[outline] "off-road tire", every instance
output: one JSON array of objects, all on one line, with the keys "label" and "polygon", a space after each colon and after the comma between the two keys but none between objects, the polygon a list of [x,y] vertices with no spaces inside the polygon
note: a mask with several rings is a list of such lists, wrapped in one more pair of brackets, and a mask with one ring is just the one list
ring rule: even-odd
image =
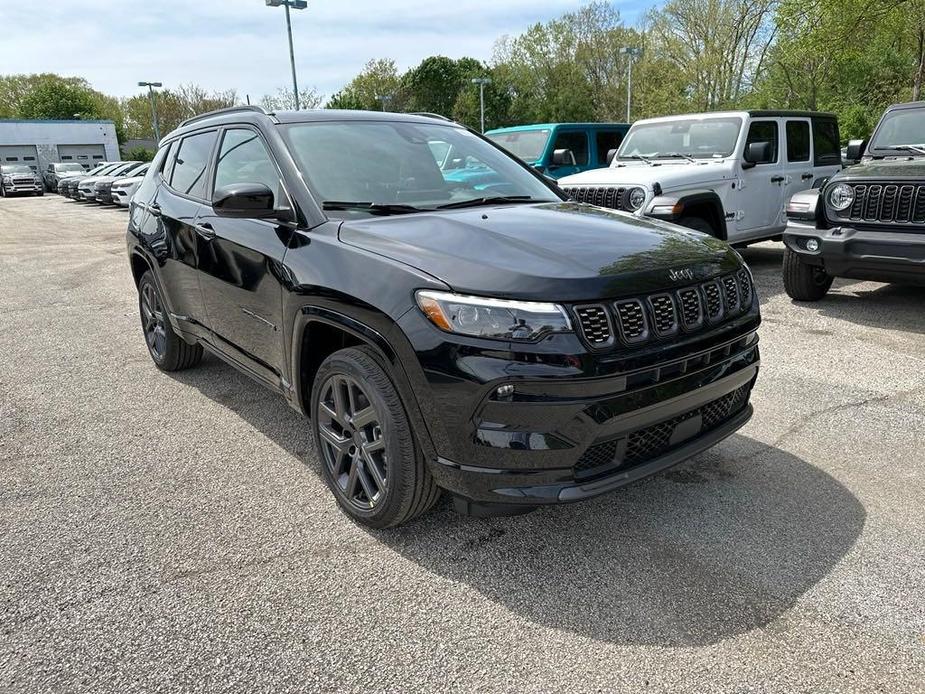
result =
[{"label": "off-road tire", "polygon": [[[166,308],[152,273],[149,269],[142,276],[138,285],[139,309],[143,332],[150,356],[158,368],[166,372],[181,371],[195,366],[201,361],[203,350],[200,344],[189,344],[174,331],[168,318]],[[152,331],[158,333],[152,341]],[[156,302],[151,299],[156,296]]]},{"label": "off-road tire", "polygon": [[[439,498],[441,491],[432,478],[397,391],[390,378],[377,351],[366,345],[341,350],[330,355],[320,366],[314,379],[310,400],[311,426],[323,476],[343,511],[358,523],[374,528],[387,528],[405,523],[429,510]],[[371,507],[365,507],[361,502],[349,495],[349,480],[353,465],[358,465],[369,481],[371,474],[364,471],[369,464],[355,445],[349,450],[356,450],[355,456],[342,452],[352,430],[341,425],[338,420],[347,418],[340,414],[337,419],[331,418],[332,402],[325,397],[344,384],[348,387],[358,386],[363,392],[354,391],[363,404],[373,407],[379,425],[384,457],[385,484],[375,502],[366,501]],[[330,438],[332,428],[339,428],[337,446]],[[325,439],[319,431],[323,425],[326,431]],[[367,433],[355,434],[364,439]],[[327,408],[322,412],[322,400]],[[332,466],[341,471],[338,476]]]},{"label": "off-road tire", "polygon": [[834,278],[826,273],[823,268],[801,262],[799,255],[788,248],[785,248],[783,262],[783,277],[786,293],[793,299],[799,301],[818,301],[826,295],[832,283]]},{"label": "off-road tire", "polygon": [[676,224],[714,237],[718,237],[718,233],[708,221],[702,217],[696,216],[684,216]]}]

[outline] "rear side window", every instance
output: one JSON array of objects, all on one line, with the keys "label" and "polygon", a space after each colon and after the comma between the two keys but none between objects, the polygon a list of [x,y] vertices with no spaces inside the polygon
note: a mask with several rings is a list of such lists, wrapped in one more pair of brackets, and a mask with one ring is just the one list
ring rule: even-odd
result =
[{"label": "rear side window", "polygon": [[557,134],[554,145],[554,149],[567,149],[572,151],[577,165],[587,165],[589,157],[588,137],[586,133],[573,131],[571,132],[562,132]]},{"label": "rear side window", "polygon": [[597,153],[597,163],[601,166],[607,166],[607,155],[609,150],[614,150],[618,149],[624,137],[624,133],[617,131],[600,131],[595,134]]},{"label": "rear side window", "polygon": [[815,165],[821,166],[828,165],[841,165],[840,138],[837,121],[833,120],[818,120],[813,120],[813,138],[815,150]]},{"label": "rear side window", "polygon": [[278,174],[270,156],[256,132],[248,129],[232,129],[225,132],[216,167],[214,189],[236,183],[258,183],[266,185],[278,200],[280,183]]},{"label": "rear side window", "polygon": [[787,162],[798,162],[809,161],[810,157],[810,132],[809,123],[805,121],[787,121],[786,126],[787,150]]},{"label": "rear side window", "polygon": [[211,152],[216,136],[216,131],[210,131],[183,138],[180,142],[170,179],[170,184],[172,188],[181,193],[200,199],[205,198],[206,173]]},{"label": "rear side window", "polygon": [[746,148],[751,144],[757,142],[770,142],[773,158],[771,163],[776,163],[778,159],[779,144],[778,139],[778,125],[776,121],[753,121],[750,125],[746,142]]}]

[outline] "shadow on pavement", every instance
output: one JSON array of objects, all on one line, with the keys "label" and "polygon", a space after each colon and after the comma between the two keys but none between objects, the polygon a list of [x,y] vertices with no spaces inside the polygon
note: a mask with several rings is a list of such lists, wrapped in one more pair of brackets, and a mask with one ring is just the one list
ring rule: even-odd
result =
[{"label": "shadow on pavement", "polygon": [[[607,496],[579,504],[542,509],[526,516],[485,520],[457,516],[445,502],[419,520],[399,529],[370,532],[381,542],[433,574],[464,585],[524,620],[614,643],[665,646],[711,644],[764,625],[780,616],[829,572],[851,548],[864,527],[865,510],[856,498],[835,479],[798,457],[738,434],[690,462]],[[230,409],[316,472],[317,464],[306,423],[277,396],[265,391],[213,357],[207,357],[200,368],[174,376]]]}]

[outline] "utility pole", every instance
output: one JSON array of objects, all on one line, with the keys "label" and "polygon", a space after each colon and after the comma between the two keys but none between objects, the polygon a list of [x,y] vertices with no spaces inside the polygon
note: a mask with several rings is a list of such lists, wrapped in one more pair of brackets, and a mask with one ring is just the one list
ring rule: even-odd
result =
[{"label": "utility pole", "polygon": [[147,87],[149,92],[149,98],[151,105],[152,112],[153,126],[156,144],[159,144],[160,139],[159,124],[158,116],[156,106],[156,97],[153,87],[162,87],[162,82],[147,82],[141,81],[137,83],[139,87]]},{"label": "utility pole", "polygon": [[266,6],[275,7],[284,6],[285,12],[288,39],[294,98],[295,110],[300,110],[299,94],[295,61],[290,15],[290,8],[300,10],[307,8],[307,0],[265,0]]},{"label": "utility pole", "polygon": [[485,133],[485,111],[484,90],[486,85],[491,84],[491,78],[471,78],[471,83],[479,85],[480,101],[480,114],[481,132]]},{"label": "utility pole", "polygon": [[620,49],[620,53],[627,56],[627,95],[626,118],[627,123],[631,122],[632,86],[632,67],[634,60],[639,58],[644,50],[640,47],[624,47]]}]

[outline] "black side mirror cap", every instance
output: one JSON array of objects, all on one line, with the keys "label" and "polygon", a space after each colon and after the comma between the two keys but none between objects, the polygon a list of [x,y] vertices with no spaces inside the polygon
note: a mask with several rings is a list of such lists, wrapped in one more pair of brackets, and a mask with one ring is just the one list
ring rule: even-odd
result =
[{"label": "black side mirror cap", "polygon": [[771,163],[773,161],[772,150],[772,142],[763,141],[761,142],[753,142],[748,144],[745,150],[743,158],[743,168],[751,168],[759,164]]},{"label": "black side mirror cap", "polygon": [[850,140],[847,146],[845,159],[854,162],[859,161],[862,157],[866,148],[867,140]]},{"label": "black side mirror cap", "polygon": [[553,153],[551,161],[552,165],[557,166],[576,166],[576,160],[573,152],[569,149],[555,149]]},{"label": "black side mirror cap", "polygon": [[609,149],[607,153],[606,160],[607,165],[610,166],[615,158],[617,153],[617,149]]},{"label": "black side mirror cap", "polygon": [[265,185],[260,183],[235,183],[216,189],[212,197],[212,207],[216,215],[223,217],[240,218],[267,218],[276,217],[275,201],[273,192]]}]

